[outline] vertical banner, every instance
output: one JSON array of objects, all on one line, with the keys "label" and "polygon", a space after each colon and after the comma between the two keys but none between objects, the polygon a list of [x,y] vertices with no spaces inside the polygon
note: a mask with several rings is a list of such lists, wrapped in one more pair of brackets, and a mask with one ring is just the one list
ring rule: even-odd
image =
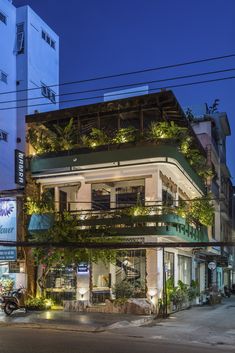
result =
[{"label": "vertical banner", "polygon": [[25,184],[25,156],[24,152],[18,151],[20,150],[15,150],[15,183],[21,186],[24,186]]},{"label": "vertical banner", "polygon": [[[16,199],[10,198],[0,198],[0,240],[3,241],[16,241],[17,231],[17,227],[16,214],[17,216],[16,208],[17,206]],[[16,247],[10,247],[0,246],[0,261],[3,261],[16,260],[17,256],[16,249]]]}]

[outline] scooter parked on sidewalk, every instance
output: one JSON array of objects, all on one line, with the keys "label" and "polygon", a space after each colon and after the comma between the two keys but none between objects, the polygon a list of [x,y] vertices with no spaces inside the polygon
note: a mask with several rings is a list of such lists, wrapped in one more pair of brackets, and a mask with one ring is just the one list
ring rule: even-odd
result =
[{"label": "scooter parked on sidewalk", "polygon": [[6,315],[9,316],[15,311],[19,309],[24,309],[26,313],[25,298],[25,290],[24,288],[20,288],[16,290],[15,290],[1,296],[1,303],[0,305]]}]

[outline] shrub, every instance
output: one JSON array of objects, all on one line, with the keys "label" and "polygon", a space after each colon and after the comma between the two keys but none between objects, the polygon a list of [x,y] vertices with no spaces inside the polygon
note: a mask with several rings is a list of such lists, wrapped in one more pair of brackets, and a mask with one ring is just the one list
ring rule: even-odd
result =
[{"label": "shrub", "polygon": [[53,304],[53,301],[50,299],[48,299],[41,297],[37,298],[30,298],[26,300],[26,308],[29,310],[43,310],[50,309]]}]

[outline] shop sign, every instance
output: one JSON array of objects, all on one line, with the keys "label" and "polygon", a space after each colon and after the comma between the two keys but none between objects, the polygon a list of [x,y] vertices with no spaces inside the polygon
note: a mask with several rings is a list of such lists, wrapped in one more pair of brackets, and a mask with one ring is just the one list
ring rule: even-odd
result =
[{"label": "shop sign", "polygon": [[89,271],[89,265],[86,263],[82,263],[78,264],[77,268],[77,272],[78,274],[83,273],[88,273]]},{"label": "shop sign", "polygon": [[16,261],[11,261],[13,262],[9,262],[9,273],[20,273],[20,262]]},{"label": "shop sign", "polygon": [[208,268],[211,270],[215,270],[216,268],[216,263],[214,262],[209,262],[208,264]]},{"label": "shop sign", "polygon": [[[0,198],[0,239],[3,241],[16,241],[17,228],[16,215],[16,199],[10,198]],[[16,260],[16,247],[10,247],[0,246],[0,261],[3,261]]]},{"label": "shop sign", "polygon": [[20,150],[15,150],[15,183],[21,186],[24,186],[25,184],[25,156],[24,152],[18,151]]}]

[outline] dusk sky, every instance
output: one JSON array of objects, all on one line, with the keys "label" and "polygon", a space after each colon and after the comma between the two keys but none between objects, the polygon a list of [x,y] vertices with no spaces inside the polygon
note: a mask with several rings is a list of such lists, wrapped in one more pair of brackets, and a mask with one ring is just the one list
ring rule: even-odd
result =
[{"label": "dusk sky", "polygon": [[[13,0],[14,6],[30,5],[52,28],[60,37],[60,82],[80,80],[94,77],[139,70],[224,55],[235,54],[235,0],[229,0],[93,0]],[[216,98],[220,99],[219,111],[227,112],[233,134],[228,140],[228,163],[233,177],[235,177],[234,141],[235,121],[235,79],[178,88],[172,88],[182,108],[191,107],[196,111],[201,111],[205,102],[211,105]],[[87,84],[72,85],[61,88],[61,93],[133,83],[144,82],[178,76],[225,69],[234,68],[231,72],[178,81],[151,84],[150,88],[223,77],[235,76],[235,56],[233,58],[177,68],[99,81]],[[81,101],[70,103],[70,106],[92,103],[92,100]],[[60,100],[75,99],[82,96],[62,96]],[[102,96],[108,89],[101,92],[93,93],[94,96]],[[90,97],[87,93],[84,97]]]}]

